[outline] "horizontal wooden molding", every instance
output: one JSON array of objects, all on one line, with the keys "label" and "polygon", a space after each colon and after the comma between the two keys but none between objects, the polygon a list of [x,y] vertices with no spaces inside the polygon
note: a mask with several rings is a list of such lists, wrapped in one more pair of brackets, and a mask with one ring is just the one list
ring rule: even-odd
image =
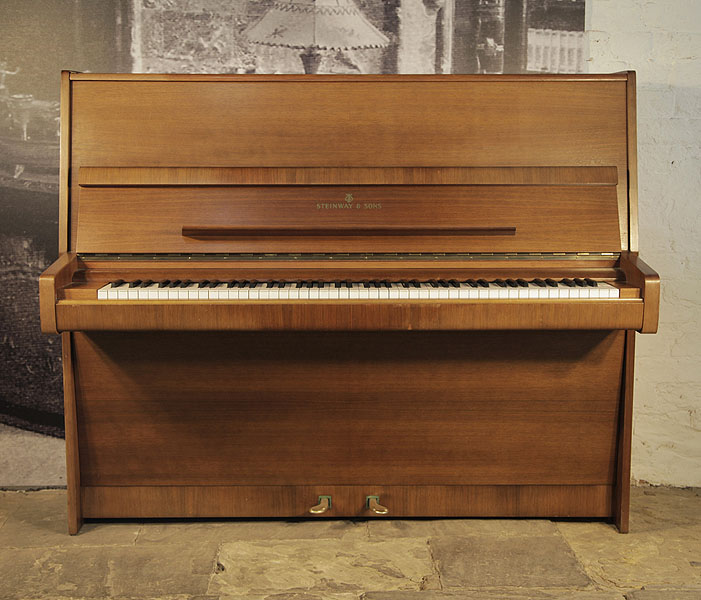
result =
[{"label": "horizontal wooden molding", "polygon": [[182,235],[186,237],[209,238],[209,237],[220,238],[272,236],[436,236],[512,236],[516,234],[516,227],[453,227],[449,228],[433,227],[317,227],[287,227],[283,228],[249,227],[200,226],[182,226]]},{"label": "horizontal wooden molding", "polygon": [[131,81],[158,82],[162,81],[199,82],[270,82],[275,83],[286,82],[325,83],[369,82],[380,83],[425,82],[433,84],[437,82],[448,83],[464,82],[487,83],[493,82],[554,81],[628,81],[628,72],[622,72],[606,74],[499,74],[435,75],[373,75],[369,74],[357,75],[314,75],[288,74],[284,75],[256,74],[187,74],[101,73],[90,73],[70,72],[70,81]]},{"label": "horizontal wooden molding", "polygon": [[575,167],[568,166],[546,167],[80,167],[78,181],[81,187],[215,186],[250,185],[461,185],[608,186],[615,186],[618,182],[617,168],[613,166]]}]

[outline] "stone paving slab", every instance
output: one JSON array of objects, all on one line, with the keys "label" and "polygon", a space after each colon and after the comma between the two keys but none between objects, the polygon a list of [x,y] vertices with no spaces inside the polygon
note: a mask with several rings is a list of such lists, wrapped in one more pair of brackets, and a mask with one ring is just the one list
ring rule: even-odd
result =
[{"label": "stone paving slab", "polygon": [[685,490],[665,488],[633,488],[631,507],[631,520],[630,533],[621,535],[613,528],[601,523],[559,523],[558,527],[589,575],[598,582],[626,589],[639,588],[650,585],[685,588],[701,586],[701,497],[698,490]]},{"label": "stone paving slab", "polygon": [[701,597],[701,588],[693,590],[685,589],[666,589],[650,590],[646,589],[638,590],[625,594],[626,600],[699,600]]},{"label": "stone paving slab", "polygon": [[81,547],[90,546],[103,546],[119,544],[133,545],[140,527],[140,523],[85,523],[78,536],[69,536],[67,528],[67,507],[65,490],[44,490],[32,492],[23,492],[18,506],[9,515],[0,529],[0,547],[29,548],[69,546]]},{"label": "stone paving slab", "polygon": [[214,569],[217,545],[192,544],[188,546],[179,545],[139,548],[131,546],[95,547],[27,548],[0,552],[0,598],[9,600],[16,599],[63,597],[78,598],[130,597],[147,598],[160,598],[170,595],[204,595]]},{"label": "stone paving slab", "polygon": [[511,538],[515,537],[559,535],[556,525],[552,522],[547,520],[493,519],[455,519],[433,520],[416,519],[406,520],[377,520],[368,520],[367,525],[370,539],[384,539],[402,537],[436,537],[449,536],[454,537],[491,535]]},{"label": "stone paving slab", "polygon": [[450,591],[404,592],[368,592],[362,596],[362,600],[509,600],[625,600],[625,596],[621,592],[611,591],[573,591],[564,589],[547,591],[534,589],[514,588],[506,588],[506,589]]},{"label": "stone paving slab", "polygon": [[431,538],[429,543],[444,588],[457,587],[567,587],[584,588],[592,583],[561,536],[537,536],[510,538],[503,538],[492,536],[456,537]]},{"label": "stone paving slab", "polygon": [[20,503],[25,500],[24,493],[22,492],[4,491],[0,491],[0,528],[3,526],[10,514],[16,510]]},{"label": "stone paving slab", "polygon": [[214,521],[181,523],[177,522],[160,523],[148,522],[143,524],[136,540],[137,545],[168,543],[186,543],[190,540],[225,542],[263,540],[308,539],[337,539],[349,537],[364,539],[368,536],[365,521],[349,521],[327,520],[303,521],[261,520],[259,521]]},{"label": "stone paving slab", "polygon": [[426,540],[415,538],[390,540],[379,542],[343,538],[335,539],[268,541],[226,543],[222,545],[218,559],[219,564],[208,590],[209,594],[247,598],[272,596],[276,593],[306,593],[326,598],[333,594],[359,594],[368,589],[393,590],[419,590],[439,585]]}]

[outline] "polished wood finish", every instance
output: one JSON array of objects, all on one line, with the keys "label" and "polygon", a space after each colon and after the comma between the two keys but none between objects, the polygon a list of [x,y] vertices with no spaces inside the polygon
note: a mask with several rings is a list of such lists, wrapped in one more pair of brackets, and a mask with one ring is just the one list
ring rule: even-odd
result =
[{"label": "polished wood finish", "polygon": [[624,332],[412,332],[258,333],[74,334],[82,485],[310,485],[324,483],[343,485],[500,485],[612,485],[614,480]]},{"label": "polished wood finish", "polygon": [[634,253],[625,253],[621,255],[620,267],[624,274],[627,281],[639,288],[641,296],[645,301],[645,309],[642,327],[636,329],[643,333],[656,333],[659,319],[660,287],[660,279],[658,274]]},{"label": "polished wood finish", "polygon": [[[655,332],[659,314],[659,276],[638,257],[635,75],[374,76],[62,74],[60,235],[61,255],[39,280],[42,330],[63,333],[70,533],[77,533],[83,518],[226,517],[386,518],[368,510],[367,497],[376,495],[392,516],[581,517],[610,519],[627,532],[635,331]],[[239,301],[97,301],[97,289],[113,279],[462,279],[591,277],[619,287],[620,298],[607,300]],[[333,506],[319,517],[307,511],[329,494]]]},{"label": "polished wood finish", "polygon": [[488,301],[456,300],[392,301],[299,301],[287,303],[278,301],[203,302],[199,301],[156,301],[62,300],[55,306],[60,329],[88,331],[209,331],[218,330],[241,331],[291,330],[344,331],[473,330],[517,330],[640,329],[643,321],[643,302],[635,297],[609,300],[500,300]]},{"label": "polished wood finish", "polygon": [[343,167],[272,168],[258,167],[221,167],[217,168],[195,167],[82,167],[79,172],[78,184],[83,187],[150,186],[288,185],[515,185],[617,185],[618,179],[616,167],[580,167],[451,167],[433,168],[411,167],[367,167],[363,168]]},{"label": "polished wood finish", "polygon": [[[612,252],[621,250],[615,187],[579,186],[570,187],[548,186],[245,186],[241,187],[208,187],[197,190],[198,202],[192,203],[193,189],[167,187],[83,188],[76,246],[79,253],[232,252]],[[191,232],[212,228],[230,229],[239,235],[197,236]],[[271,235],[259,235],[263,229],[273,230]],[[387,230],[408,235],[387,235]],[[350,230],[354,236],[343,235]]]},{"label": "polished wood finish", "polygon": [[635,332],[626,330],[625,347],[622,380],[618,440],[616,481],[614,489],[613,515],[615,524],[621,533],[627,533],[629,529],[629,518],[631,467],[632,422],[633,401],[635,350]]},{"label": "polished wood finish", "polygon": [[66,332],[61,334],[63,378],[64,384],[64,406],[66,453],[67,493],[68,530],[71,535],[77,534],[82,524],[83,520],[81,489],[81,478],[79,452],[78,424],[74,370],[74,362],[72,344],[72,333]]},{"label": "polished wood finish", "polygon": [[40,309],[41,326],[43,333],[59,333],[56,317],[56,307],[57,295],[61,289],[70,284],[78,267],[78,259],[75,253],[64,253],[42,273],[39,279]]},{"label": "polished wood finish", "polygon": [[70,71],[62,71],[60,89],[60,138],[59,189],[59,238],[58,249],[59,255],[67,252],[69,247],[68,234],[70,227],[68,220],[70,213],[70,168],[71,146],[71,116],[72,112],[71,103]]},{"label": "polished wood finish", "polygon": [[632,252],[637,252],[639,244],[638,235],[638,185],[637,152],[637,110],[636,87],[636,71],[628,71],[626,93],[627,98],[626,107],[627,116],[628,162],[628,194],[629,200],[628,204],[629,210],[628,216],[629,226],[629,240],[628,249]]},{"label": "polished wood finish", "polygon": [[627,77],[440,77],[436,78],[416,77],[265,77],[235,76],[206,78],[168,77],[92,77],[72,79],[73,131],[71,165],[71,248],[76,249],[76,231],[83,213],[82,198],[92,188],[78,186],[79,173],[83,167],[294,168],[389,168],[614,167],[617,173],[616,197],[619,233],[617,249],[628,249],[628,163],[626,96]]},{"label": "polished wood finish", "polygon": [[[366,495],[378,495],[389,509],[388,517],[473,517],[608,518],[612,509],[611,485],[526,485],[398,486],[376,485],[352,486],[326,485],[302,486],[159,486],[83,486],[82,495],[86,518],[178,518],[227,517],[252,518],[283,514],[290,517],[311,518],[339,518],[345,516],[364,518],[382,518],[366,509],[365,500]],[[332,495],[332,509],[318,516],[311,515],[308,511],[321,495]]]}]

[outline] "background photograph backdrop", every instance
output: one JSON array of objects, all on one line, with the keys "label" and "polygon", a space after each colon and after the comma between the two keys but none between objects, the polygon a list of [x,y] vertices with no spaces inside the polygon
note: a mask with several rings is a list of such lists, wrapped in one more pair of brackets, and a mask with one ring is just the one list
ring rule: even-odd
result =
[{"label": "background photograph backdrop", "polygon": [[[378,32],[376,47],[321,50],[318,73],[501,73],[638,71],[641,253],[663,276],[663,303],[659,335],[640,336],[636,383],[633,478],[656,484],[701,485],[701,456],[698,413],[701,380],[699,332],[700,253],[695,233],[701,228],[700,212],[694,191],[699,189],[699,64],[701,1],[688,0],[578,0],[355,0],[354,5]],[[37,277],[57,256],[59,70],[98,72],[247,73],[304,73],[299,49],[288,47],[295,28],[281,20],[275,27],[276,46],[252,43],[254,25],[285,1],[253,0],[1,0],[0,11],[0,487],[63,485],[63,424],[59,337],[42,335],[39,330]],[[314,4],[314,0],[292,0],[293,4]]]}]

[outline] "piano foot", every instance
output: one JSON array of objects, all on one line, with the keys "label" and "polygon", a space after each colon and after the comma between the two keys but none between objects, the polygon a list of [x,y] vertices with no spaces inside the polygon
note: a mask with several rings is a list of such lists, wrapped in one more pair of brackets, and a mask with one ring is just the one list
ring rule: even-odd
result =
[{"label": "piano foot", "polygon": [[379,503],[379,496],[366,496],[366,507],[371,511],[378,515],[385,515],[389,513],[389,509]]}]

